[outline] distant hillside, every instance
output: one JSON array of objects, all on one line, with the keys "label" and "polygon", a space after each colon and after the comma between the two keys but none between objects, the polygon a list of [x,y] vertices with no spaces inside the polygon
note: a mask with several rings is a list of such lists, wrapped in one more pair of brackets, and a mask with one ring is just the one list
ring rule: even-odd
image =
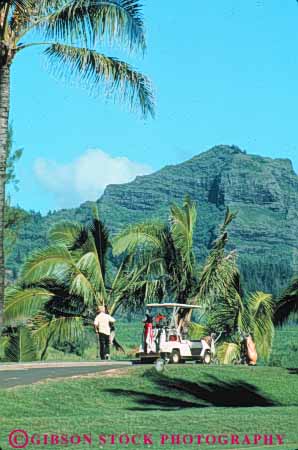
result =
[{"label": "distant hillside", "polygon": [[[136,178],[132,183],[108,186],[99,201],[102,217],[114,234],[130,223],[156,218],[167,220],[169,205],[173,202],[181,202],[187,193],[198,204],[198,221],[195,237],[195,246],[197,254],[202,262],[215,237],[227,206],[238,211],[238,216],[231,228],[229,247],[237,249],[246,286],[251,289],[262,289],[276,293],[288,282],[294,271],[298,270],[298,177],[294,171],[290,160],[266,158],[247,154],[234,146],[218,146],[179,165],[168,166],[153,174]],[[45,245],[47,229],[58,220],[72,220],[87,221],[91,212],[90,204],[86,203],[76,209],[64,210],[50,214],[44,218],[35,213],[21,230],[19,244],[7,262],[8,267],[16,272],[20,263],[32,248]]]}]

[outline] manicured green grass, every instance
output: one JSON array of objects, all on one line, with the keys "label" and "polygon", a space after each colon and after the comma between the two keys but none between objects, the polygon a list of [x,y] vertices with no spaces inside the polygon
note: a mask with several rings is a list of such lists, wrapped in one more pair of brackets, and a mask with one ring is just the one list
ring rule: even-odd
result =
[{"label": "manicured green grass", "polygon": [[[294,367],[298,367],[298,326],[285,326],[284,328],[276,328],[272,352],[268,364],[271,366],[283,367],[287,368]],[[127,321],[118,321],[116,328],[118,341],[122,344],[126,351],[126,355],[120,352],[116,352],[112,350],[112,359],[130,359],[134,357],[137,349],[141,343],[142,327],[142,323],[139,321],[125,322]],[[90,337],[91,345],[87,348],[82,356],[78,356],[73,353],[63,353],[50,348],[48,352],[47,360],[52,361],[62,360],[69,361],[96,360],[97,349],[96,344],[96,337],[90,329]],[[266,362],[259,361],[263,366]]]},{"label": "manicured green grass", "polygon": [[[0,447],[8,449],[7,438],[10,431],[15,428],[25,429],[30,433],[91,434],[93,439],[92,448],[127,448],[119,445],[99,445],[97,439],[98,434],[137,434],[153,433],[154,442],[153,449],[172,448],[198,448],[197,444],[176,446],[160,444],[160,434],[232,434],[238,434],[242,440],[245,434],[284,434],[284,445],[278,447],[274,445],[269,447],[285,450],[298,448],[297,424],[298,420],[298,372],[275,367],[215,366],[188,365],[168,366],[163,375],[158,375],[153,367],[144,368],[140,367],[126,368],[112,376],[100,374],[93,378],[53,381],[28,387],[20,387],[0,392]],[[247,445],[227,445],[223,448],[246,448]],[[46,445],[38,448],[66,448],[61,445],[55,446]],[[203,448],[218,448],[222,447],[203,444]],[[132,446],[128,448],[149,448],[143,445]],[[91,448],[82,444],[76,448]]]},{"label": "manicured green grass", "polygon": [[275,334],[274,342],[272,352],[269,363],[270,365],[290,368],[291,367],[293,368],[298,367],[298,326],[288,326],[280,329],[276,329]]}]

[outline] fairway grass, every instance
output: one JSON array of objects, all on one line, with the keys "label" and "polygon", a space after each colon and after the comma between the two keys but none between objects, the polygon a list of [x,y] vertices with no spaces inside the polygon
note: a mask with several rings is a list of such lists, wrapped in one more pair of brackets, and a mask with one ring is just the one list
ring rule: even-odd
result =
[{"label": "fairway grass", "polygon": [[[212,367],[188,365],[168,366],[163,375],[158,375],[152,366],[127,368],[108,373],[73,379],[53,380],[25,387],[19,387],[0,391],[0,446],[4,450],[9,449],[8,436],[12,429],[23,429],[29,433],[81,435],[87,434],[92,436],[92,444],[71,445],[67,448],[151,448],[155,449],[176,448],[238,448],[247,448],[248,445],[222,445],[190,444],[182,445],[160,444],[160,434],[203,435],[238,434],[241,440],[245,435],[264,434],[283,435],[284,444],[280,446],[276,444],[267,447],[293,450],[298,448],[298,377],[297,370],[289,371],[283,368],[269,367]],[[153,433],[153,446],[143,445],[121,445],[99,444],[97,437],[100,434],[140,434]],[[66,448],[66,445],[30,445],[26,448]],[[256,448],[266,448],[260,444]]]},{"label": "fairway grass", "polygon": [[[298,367],[298,327],[293,325],[289,325],[282,328],[276,328],[274,337],[272,353],[268,362],[259,360],[260,365],[268,364],[273,366],[282,367]],[[125,355],[112,349],[112,358],[115,360],[130,359],[134,358],[142,338],[143,325],[138,321],[128,322],[119,320],[116,326],[118,341],[124,346],[126,353]],[[85,349],[84,354],[80,356],[73,353],[65,353],[49,348],[47,356],[47,361],[96,361],[97,347],[96,337],[92,329],[89,329],[89,347]]]}]

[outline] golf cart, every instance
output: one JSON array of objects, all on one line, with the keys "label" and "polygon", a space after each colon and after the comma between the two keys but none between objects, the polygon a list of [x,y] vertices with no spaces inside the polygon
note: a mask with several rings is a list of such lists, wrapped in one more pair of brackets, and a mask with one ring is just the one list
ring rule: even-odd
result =
[{"label": "golf cart", "polygon": [[161,358],[165,361],[175,364],[181,363],[187,361],[193,361],[210,364],[212,359],[212,355],[215,351],[214,346],[214,341],[212,337],[195,340],[188,339],[188,326],[192,311],[200,308],[200,306],[175,303],[165,303],[161,304],[147,304],[146,320],[144,320],[144,329],[142,342],[139,351],[136,355],[142,362],[154,362]]}]

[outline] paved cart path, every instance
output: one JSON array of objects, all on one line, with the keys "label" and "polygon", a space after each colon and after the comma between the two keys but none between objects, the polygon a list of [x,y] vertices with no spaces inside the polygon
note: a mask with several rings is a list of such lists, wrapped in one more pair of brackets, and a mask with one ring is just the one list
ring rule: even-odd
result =
[{"label": "paved cart path", "polygon": [[65,378],[75,376],[107,371],[132,366],[132,361],[110,361],[108,362],[94,362],[90,363],[86,362],[80,363],[39,363],[17,364],[0,364],[0,390],[22,385],[27,385],[48,379],[60,378],[61,377]]}]

